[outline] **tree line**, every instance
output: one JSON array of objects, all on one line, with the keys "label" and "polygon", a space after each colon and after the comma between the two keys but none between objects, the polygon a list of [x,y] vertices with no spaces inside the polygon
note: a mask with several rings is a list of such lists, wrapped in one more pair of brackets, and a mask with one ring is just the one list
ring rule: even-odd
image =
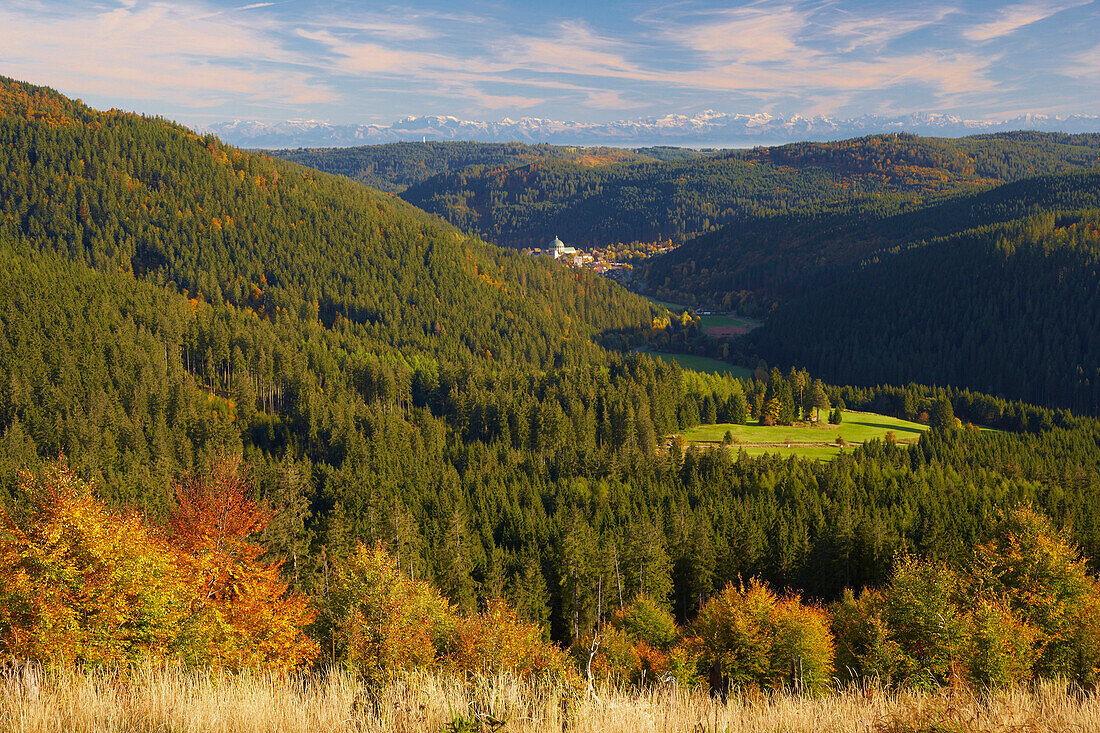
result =
[{"label": "tree line", "polygon": [[547,640],[542,625],[525,619],[501,596],[489,596],[475,609],[460,609],[381,543],[362,545],[326,564],[325,582],[309,598],[289,588],[251,537],[268,527],[275,513],[251,500],[247,470],[236,457],[222,457],[207,472],[175,485],[175,506],[166,527],[150,525],[133,512],[110,512],[63,462],[49,466],[40,477],[24,476],[31,509],[21,515],[0,514],[0,650],[23,659],[94,666],[153,660],[236,669],[293,669],[322,659],[352,670],[375,685],[418,670],[442,669],[463,674],[507,674],[591,684],[598,679],[643,686],[675,680],[684,685],[710,684],[712,693],[727,694],[732,686],[818,693],[849,680],[924,687],[963,680],[989,687],[1057,677],[1092,685],[1100,668],[1100,587],[1071,541],[1042,515],[1026,507],[1001,512],[991,522],[987,538],[954,563],[900,554],[881,587],[846,592],[833,604],[814,603],[793,592],[778,593],[760,578],[730,582],[703,603],[690,623],[679,625],[660,597],[641,591],[624,604],[621,588],[608,587],[608,612],[564,648]]}]

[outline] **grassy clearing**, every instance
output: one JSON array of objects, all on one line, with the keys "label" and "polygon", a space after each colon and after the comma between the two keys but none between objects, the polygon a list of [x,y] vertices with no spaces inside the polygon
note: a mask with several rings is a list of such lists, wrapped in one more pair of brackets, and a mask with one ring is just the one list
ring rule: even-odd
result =
[{"label": "grassy clearing", "polygon": [[[871,686],[851,688],[816,698],[755,691],[732,695],[726,704],[710,698],[705,688],[692,690],[663,684],[644,690],[598,687],[593,693],[558,684],[531,684],[507,677],[467,680],[439,675],[414,676],[380,688],[370,688],[344,673],[321,677],[235,676],[215,673],[143,670],[114,673],[49,672],[35,691],[0,682],[0,730],[30,733],[123,733],[183,732],[236,733],[302,733],[318,731],[436,733],[442,730],[493,730],[485,723],[489,716],[508,721],[501,731],[541,733],[671,731],[710,733],[872,731],[887,733],[907,731],[1100,731],[1100,698],[1058,682],[986,692],[958,688],[931,692],[891,691]],[[456,726],[458,714],[468,717],[470,725]]]},{"label": "grassy clearing", "polygon": [[843,448],[833,445],[792,445],[791,449],[784,446],[760,446],[750,445],[746,446],[736,445],[731,449],[736,452],[743,449],[748,456],[759,456],[767,454],[778,454],[785,457],[793,456],[827,462],[832,460],[846,450],[850,451],[853,448]]},{"label": "grassy clearing", "polygon": [[676,314],[682,313],[686,309],[686,305],[672,303],[660,300],[647,296],[642,296],[647,300],[660,308],[662,308]]},{"label": "grassy clearing", "polygon": [[701,323],[706,330],[712,327],[743,327],[751,330],[761,325],[761,321],[734,315],[705,315],[700,317]]},{"label": "grassy clearing", "polygon": [[660,352],[647,352],[652,356],[659,358],[667,362],[679,364],[681,368],[709,374],[726,374],[741,379],[747,379],[752,377],[752,372],[747,368],[736,366],[714,359],[694,355]]},{"label": "grassy clearing", "polygon": [[728,430],[735,440],[733,450],[744,448],[749,455],[777,453],[830,461],[844,450],[837,442],[838,435],[851,447],[876,438],[884,438],[887,432],[893,431],[900,445],[914,443],[929,426],[878,414],[849,411],[844,413],[842,425],[831,425],[823,420],[819,423],[788,426],[771,426],[726,424],[700,425],[682,432],[684,437],[689,443],[720,444]]}]

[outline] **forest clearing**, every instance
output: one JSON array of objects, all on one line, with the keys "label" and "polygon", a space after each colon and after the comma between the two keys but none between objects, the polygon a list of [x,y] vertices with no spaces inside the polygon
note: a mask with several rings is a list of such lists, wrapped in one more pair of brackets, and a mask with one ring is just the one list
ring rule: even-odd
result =
[{"label": "forest clearing", "polygon": [[840,425],[829,424],[823,419],[815,423],[802,422],[796,425],[778,425],[770,426],[722,423],[714,424],[701,424],[683,431],[682,435],[688,443],[703,445],[722,445],[727,431],[734,441],[729,446],[735,452],[743,449],[750,455],[761,455],[765,453],[777,453],[821,460],[832,460],[844,450],[874,439],[884,439],[891,432],[899,445],[914,444],[929,426],[920,423],[874,413],[849,411],[843,413],[843,421]]},{"label": "forest clearing", "polygon": [[691,370],[707,374],[726,374],[739,379],[752,379],[752,372],[743,366],[735,366],[723,361],[697,355],[660,352],[648,352],[652,356],[660,359],[668,363],[673,363],[679,365],[681,369]]},{"label": "forest clearing", "polygon": [[704,331],[708,335],[714,337],[729,337],[745,334],[761,325],[760,321],[730,314],[716,314],[714,315],[700,315],[700,321]]}]

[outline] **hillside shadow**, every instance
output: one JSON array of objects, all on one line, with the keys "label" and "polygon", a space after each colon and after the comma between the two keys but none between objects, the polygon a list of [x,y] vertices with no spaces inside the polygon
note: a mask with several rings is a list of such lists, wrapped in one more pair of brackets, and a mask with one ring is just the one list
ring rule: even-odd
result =
[{"label": "hillside shadow", "polygon": [[866,422],[861,421],[857,423],[855,422],[849,423],[854,425],[856,424],[867,427],[877,428],[899,432],[912,433],[919,434],[924,432],[924,430],[894,425],[878,423]]}]

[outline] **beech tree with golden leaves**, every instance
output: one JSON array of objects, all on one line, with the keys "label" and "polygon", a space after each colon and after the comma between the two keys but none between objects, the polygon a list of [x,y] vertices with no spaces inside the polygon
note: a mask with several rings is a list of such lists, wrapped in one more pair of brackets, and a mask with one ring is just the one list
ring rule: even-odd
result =
[{"label": "beech tree with golden leaves", "polygon": [[93,663],[117,663],[170,654],[179,637],[180,607],[187,591],[170,549],[156,529],[148,526],[137,512],[112,514],[63,460],[47,466],[39,477],[23,472],[20,490],[30,501],[30,510],[16,518],[0,509],[0,652],[22,658]]},{"label": "beech tree with golden leaves", "polygon": [[279,565],[262,562],[263,548],[248,538],[265,528],[273,514],[250,499],[251,485],[237,455],[217,458],[208,474],[195,476],[175,485],[176,504],[169,520],[170,540],[180,552],[178,559],[181,575],[191,583],[185,621],[191,646],[179,650],[185,659],[217,663],[234,668],[249,667],[292,668],[312,660],[318,652],[317,644],[302,631],[317,615],[306,595],[291,591],[279,575]]}]

